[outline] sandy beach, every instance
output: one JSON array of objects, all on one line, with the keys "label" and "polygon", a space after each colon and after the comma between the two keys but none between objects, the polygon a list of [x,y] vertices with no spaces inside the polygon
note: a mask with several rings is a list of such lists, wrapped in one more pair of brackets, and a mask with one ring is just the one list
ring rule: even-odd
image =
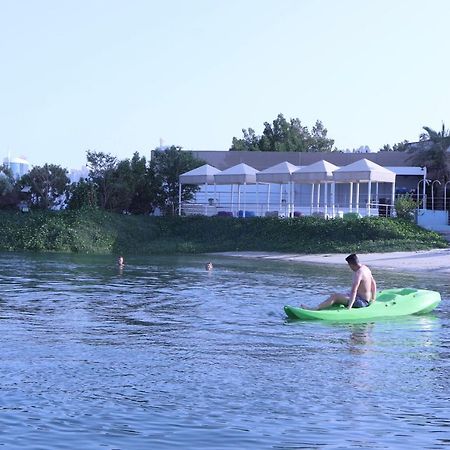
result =
[{"label": "sandy beach", "polygon": [[[450,274],[450,248],[445,249],[441,249],[422,251],[398,252],[359,254],[361,262],[375,268],[397,271],[430,272],[444,274]],[[290,261],[305,263],[318,264],[340,265],[344,264],[347,254],[300,254],[269,252],[225,252],[220,254],[225,256],[247,258]]]}]

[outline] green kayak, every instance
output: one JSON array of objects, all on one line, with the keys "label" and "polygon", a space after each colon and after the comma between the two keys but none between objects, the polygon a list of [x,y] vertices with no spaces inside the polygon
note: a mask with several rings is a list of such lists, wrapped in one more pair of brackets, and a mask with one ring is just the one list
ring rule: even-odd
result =
[{"label": "green kayak", "polygon": [[338,305],[319,311],[308,310],[299,307],[285,306],[284,309],[288,317],[292,319],[337,321],[370,320],[378,318],[395,317],[416,314],[423,314],[431,311],[438,305],[441,300],[440,294],[434,291],[403,288],[405,289],[390,289],[379,292],[377,296],[376,301],[367,307],[361,308],[353,308],[349,310],[342,305]]}]

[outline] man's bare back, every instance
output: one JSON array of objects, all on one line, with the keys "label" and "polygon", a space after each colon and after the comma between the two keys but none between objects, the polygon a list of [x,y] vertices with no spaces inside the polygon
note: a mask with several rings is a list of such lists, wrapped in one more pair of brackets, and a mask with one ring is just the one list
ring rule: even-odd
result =
[{"label": "man's bare back", "polygon": [[354,253],[345,258],[349,266],[354,273],[353,276],[351,291],[349,294],[334,293],[330,295],[328,299],[319,304],[316,308],[312,308],[302,305],[302,308],[319,310],[328,308],[335,304],[340,304],[346,306],[349,310],[353,307],[357,308],[369,306],[371,302],[375,301],[377,288],[376,283],[369,268],[367,266],[360,263],[358,258]]}]

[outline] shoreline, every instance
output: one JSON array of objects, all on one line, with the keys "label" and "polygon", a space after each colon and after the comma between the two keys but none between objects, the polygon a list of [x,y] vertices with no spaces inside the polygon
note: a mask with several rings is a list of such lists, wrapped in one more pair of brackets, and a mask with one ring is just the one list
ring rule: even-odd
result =
[{"label": "shoreline", "polygon": [[[450,274],[450,248],[444,249],[425,250],[417,251],[376,253],[364,253],[358,254],[362,263],[367,265],[371,268],[376,268],[384,270],[416,272],[433,272],[439,274]],[[326,265],[335,265],[342,266],[345,262],[345,257],[349,254],[303,254],[272,252],[234,251],[236,252],[219,252],[213,254],[224,256],[252,259],[273,260]]]}]

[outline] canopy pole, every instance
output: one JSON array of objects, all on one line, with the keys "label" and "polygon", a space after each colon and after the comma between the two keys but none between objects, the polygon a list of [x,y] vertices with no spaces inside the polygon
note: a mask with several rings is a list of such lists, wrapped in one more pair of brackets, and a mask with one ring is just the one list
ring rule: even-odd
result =
[{"label": "canopy pole", "polygon": [[246,187],[246,183],[244,180],[244,186],[243,184],[244,192],[244,199],[243,214],[244,219],[246,216],[246,210],[247,204],[246,199],[247,191]]},{"label": "canopy pole", "polygon": [[178,209],[178,215],[181,216],[181,200],[182,188],[182,184],[180,181],[179,186],[179,200],[178,204],[179,202]]},{"label": "canopy pole", "polygon": [[331,195],[332,213],[332,218],[335,218],[335,194],[336,186],[334,181],[332,182],[331,191]]},{"label": "canopy pole", "polygon": [[208,213],[208,203],[209,205],[208,196],[208,184],[209,183],[205,182],[205,200],[206,198],[205,207],[205,214],[207,217]]},{"label": "canopy pole", "polygon": [[316,207],[316,211],[319,212],[320,210],[320,196],[321,184],[322,183],[318,182],[317,189],[317,196]]},{"label": "canopy pole", "polygon": [[240,205],[241,199],[241,186],[242,185],[238,184],[238,201],[237,216],[239,216],[239,212],[241,207]]},{"label": "canopy pole", "polygon": [[260,183],[256,182],[256,216],[259,216],[259,184]]},{"label": "canopy pole", "polygon": [[290,182],[291,194],[291,217],[294,217],[295,209],[295,195],[294,182],[292,181]]},{"label": "canopy pole", "polygon": [[371,182],[369,179],[368,186],[368,201],[367,214],[370,218],[371,214]]},{"label": "canopy pole", "polygon": [[234,184],[231,184],[231,203],[230,207],[232,215],[234,216]]},{"label": "canopy pole", "polygon": [[279,188],[280,188],[279,205],[279,210],[280,214],[282,210],[282,198],[283,190],[282,185],[283,187],[282,183],[280,183]]},{"label": "canopy pole", "polygon": [[350,190],[349,207],[349,211],[352,212],[353,208],[353,182],[350,182]]},{"label": "canopy pole", "polygon": [[359,215],[359,211],[360,195],[360,184],[358,181],[356,184],[356,211]]},{"label": "canopy pole", "polygon": [[391,206],[391,214],[393,217],[393,214],[395,206],[395,179],[392,184],[392,189]]}]

